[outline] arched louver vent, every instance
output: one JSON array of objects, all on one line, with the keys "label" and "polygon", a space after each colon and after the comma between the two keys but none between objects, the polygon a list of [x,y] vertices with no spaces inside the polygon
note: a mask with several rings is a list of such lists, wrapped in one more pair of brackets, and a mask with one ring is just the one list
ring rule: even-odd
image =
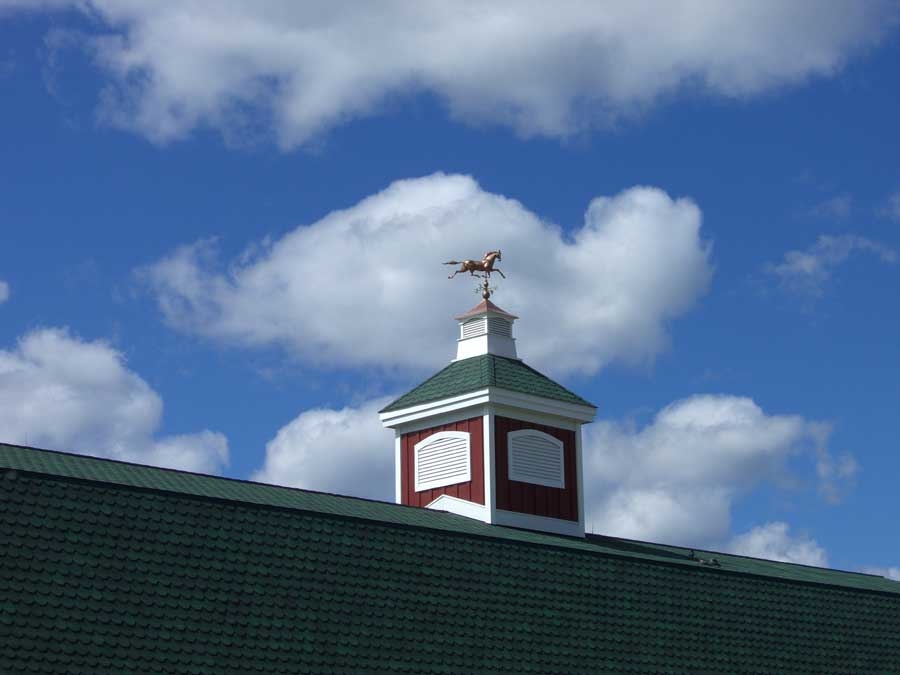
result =
[{"label": "arched louver vent", "polygon": [[545,433],[530,429],[509,432],[507,437],[508,447],[508,474],[510,480],[524,482],[558,488],[565,488],[563,443],[558,439]]},{"label": "arched louver vent", "polygon": [[415,491],[421,491],[464,482],[471,480],[470,435],[465,432],[438,432],[415,444],[414,449],[414,463]]},{"label": "arched louver vent", "polygon": [[477,317],[469,320],[463,323],[461,329],[461,333],[462,339],[476,337],[485,333],[485,319],[482,317]]},{"label": "arched louver vent", "polygon": [[488,333],[495,334],[507,337],[512,337],[512,325],[509,320],[497,317],[487,317]]}]

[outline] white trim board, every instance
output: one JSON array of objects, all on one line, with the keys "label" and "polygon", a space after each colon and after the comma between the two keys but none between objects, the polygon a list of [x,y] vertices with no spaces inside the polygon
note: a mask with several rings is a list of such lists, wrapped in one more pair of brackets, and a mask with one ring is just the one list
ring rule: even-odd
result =
[{"label": "white trim board", "polygon": [[584,527],[582,522],[547,517],[496,509],[493,514],[493,523],[495,524],[537,531],[549,532],[576,537],[584,537]]},{"label": "white trim board", "polygon": [[490,523],[490,511],[483,505],[444,494],[438,497],[427,505],[426,508],[440,511],[444,511],[458,515]]},{"label": "white trim board", "polygon": [[531,395],[517,393],[495,387],[490,387],[465,394],[380,414],[380,420],[384,426],[394,428],[406,425],[426,418],[431,419],[438,415],[484,404],[497,404],[536,413],[541,413],[576,422],[584,423],[593,421],[596,414],[596,408],[577,404],[573,404]]}]

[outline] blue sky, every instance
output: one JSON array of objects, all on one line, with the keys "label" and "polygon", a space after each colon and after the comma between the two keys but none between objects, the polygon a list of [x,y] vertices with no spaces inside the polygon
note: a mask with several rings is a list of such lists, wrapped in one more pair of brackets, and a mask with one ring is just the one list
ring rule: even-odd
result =
[{"label": "blue sky", "polygon": [[454,357],[455,315],[478,301],[470,282],[446,280],[441,261],[503,248],[505,272],[494,300],[518,316],[519,355],[598,405],[598,420],[586,433],[589,524],[597,531],[900,575],[900,547],[895,536],[900,342],[900,204],[897,4],[839,4],[824,18],[812,3],[669,5],[669,15],[643,5],[567,5],[547,16],[538,4],[434,10],[375,4],[353,13],[294,6],[139,4],[99,2],[0,2],[0,371],[0,440],[374,497],[391,498],[391,438],[373,414],[384,397],[402,393]]}]

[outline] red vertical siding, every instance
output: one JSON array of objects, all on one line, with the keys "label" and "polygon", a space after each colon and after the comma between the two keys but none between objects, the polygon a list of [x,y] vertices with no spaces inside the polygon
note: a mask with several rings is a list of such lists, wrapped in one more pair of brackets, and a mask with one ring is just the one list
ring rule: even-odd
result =
[{"label": "red vertical siding", "polygon": [[[483,418],[479,416],[456,422],[434,427],[411,433],[402,435],[401,440],[401,503],[423,507],[427,505],[439,496],[444,494],[480,504],[485,504],[484,475],[484,453]],[[415,444],[433,434],[442,431],[461,431],[470,433],[471,480],[467,482],[416,492],[413,470]]]},{"label": "red vertical siding", "polygon": [[[515,512],[578,521],[578,500],[576,474],[575,431],[563,429],[502,417],[495,417],[495,451],[497,508]],[[550,435],[563,442],[565,481],[566,488],[562,489],[510,480],[508,476],[508,457],[507,436],[508,432],[522,429],[534,429]]]}]

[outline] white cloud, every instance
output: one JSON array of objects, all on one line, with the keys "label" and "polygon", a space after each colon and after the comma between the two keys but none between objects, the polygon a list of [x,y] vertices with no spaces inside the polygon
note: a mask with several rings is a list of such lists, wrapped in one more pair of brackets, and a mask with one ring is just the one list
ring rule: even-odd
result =
[{"label": "white cloud", "polygon": [[900,255],[893,249],[885,245],[861,236],[848,234],[836,236],[821,235],[814,244],[805,250],[794,250],[786,253],[782,262],[766,265],[766,271],[777,278],[784,287],[796,293],[814,296],[819,296],[823,293],[824,285],[831,277],[835,268],[846,261],[851,254],[859,252],[869,253],[879,258],[882,262],[893,264],[900,260]]},{"label": "white cloud", "polygon": [[59,329],[41,329],[22,336],[14,350],[0,350],[0,441],[92,454],[116,459],[202,472],[218,472],[228,461],[227,439],[221,434],[206,430],[193,434],[153,438],[160,423],[163,405],[159,395],[139,376],[125,367],[122,355],[102,341],[84,342]]},{"label": "white cloud", "polygon": [[10,289],[8,283],[0,279],[0,304],[4,303],[9,299],[10,293]]},{"label": "white cloud", "polygon": [[213,127],[233,139],[263,125],[283,148],[299,145],[335,125],[397,105],[406,96],[428,91],[443,102],[451,116],[472,123],[501,123],[525,135],[565,136],[642,112],[660,100],[685,92],[729,98],[745,97],[836,73],[848,58],[874,44],[895,25],[896,9],[886,0],[860,2],[833,0],[825,13],[817,3],[762,0],[591,3],[493,2],[443,3],[356,2],[351,12],[340,3],[306,1],[249,3],[106,0],[72,1],[105,30],[83,38],[96,63],[110,80],[102,95],[102,115],[109,121],[160,142],[181,138],[197,127]]},{"label": "white cloud", "polygon": [[478,302],[472,277],[449,279],[442,261],[481,256],[486,247],[501,249],[507,281],[494,277],[501,288],[494,300],[522,318],[517,325],[521,357],[536,365],[552,364],[554,372],[595,372],[613,359],[645,364],[667,346],[666,321],[685,312],[706,289],[711,273],[709,245],[700,238],[700,209],[689,199],[674,200],[659,189],[640,187],[590,202],[583,226],[569,238],[513,200],[484,191],[469,177],[438,174],[399,182],[346,210],[333,212],[310,226],[301,227],[220,270],[210,241],[186,246],[138,273],[154,290],[167,322],[180,330],[242,345],[282,345],[307,362],[360,366],[377,365],[431,369],[455,356],[456,329],[451,317]]},{"label": "white cloud", "polygon": [[322,409],[307,410],[279,430],[273,439],[267,443],[264,465],[251,477],[257,481],[389,501],[394,500],[394,450],[393,431],[383,429],[377,411],[390,401],[386,397],[368,401],[358,407],[346,407],[340,410]]},{"label": "white cloud", "polygon": [[885,577],[885,578],[896,581],[900,581],[900,567],[895,567],[866,567],[861,570],[865,573],[872,574]]},{"label": "white cloud", "polygon": [[[784,477],[786,458],[805,451],[821,462],[829,461],[826,426],[795,415],[768,415],[750,398],[722,395],[698,395],[669,404],[640,430],[631,425],[605,421],[596,422],[585,429],[585,500],[589,528],[596,532],[623,537],[706,547],[722,546],[729,536],[731,508],[735,500],[763,481]],[[827,478],[834,491],[845,477],[831,474]]]},{"label": "white cloud", "polygon": [[[730,533],[732,503],[761,482],[785,477],[785,459],[802,452],[820,458],[827,457],[827,432],[824,425],[795,416],[765,414],[752,400],[740,397],[703,395],[677,401],[660,411],[652,423],[638,431],[625,424],[598,422],[585,429],[585,505],[589,530],[607,535],[732,551],[745,555],[817,565],[827,564],[824,551],[807,536],[791,536],[786,523],[768,523],[736,537]],[[338,410],[321,408],[306,411],[280,429],[267,445],[264,464],[253,476],[254,480],[321,491],[392,501],[394,497],[394,453],[392,432],[382,429],[377,412],[390,399],[382,397]]]},{"label": "white cloud", "polygon": [[817,542],[806,535],[791,536],[789,525],[783,522],[770,522],[733,538],[729,546],[729,551],[736,554],[779,561],[822,567],[827,566],[827,556],[825,551]]}]

